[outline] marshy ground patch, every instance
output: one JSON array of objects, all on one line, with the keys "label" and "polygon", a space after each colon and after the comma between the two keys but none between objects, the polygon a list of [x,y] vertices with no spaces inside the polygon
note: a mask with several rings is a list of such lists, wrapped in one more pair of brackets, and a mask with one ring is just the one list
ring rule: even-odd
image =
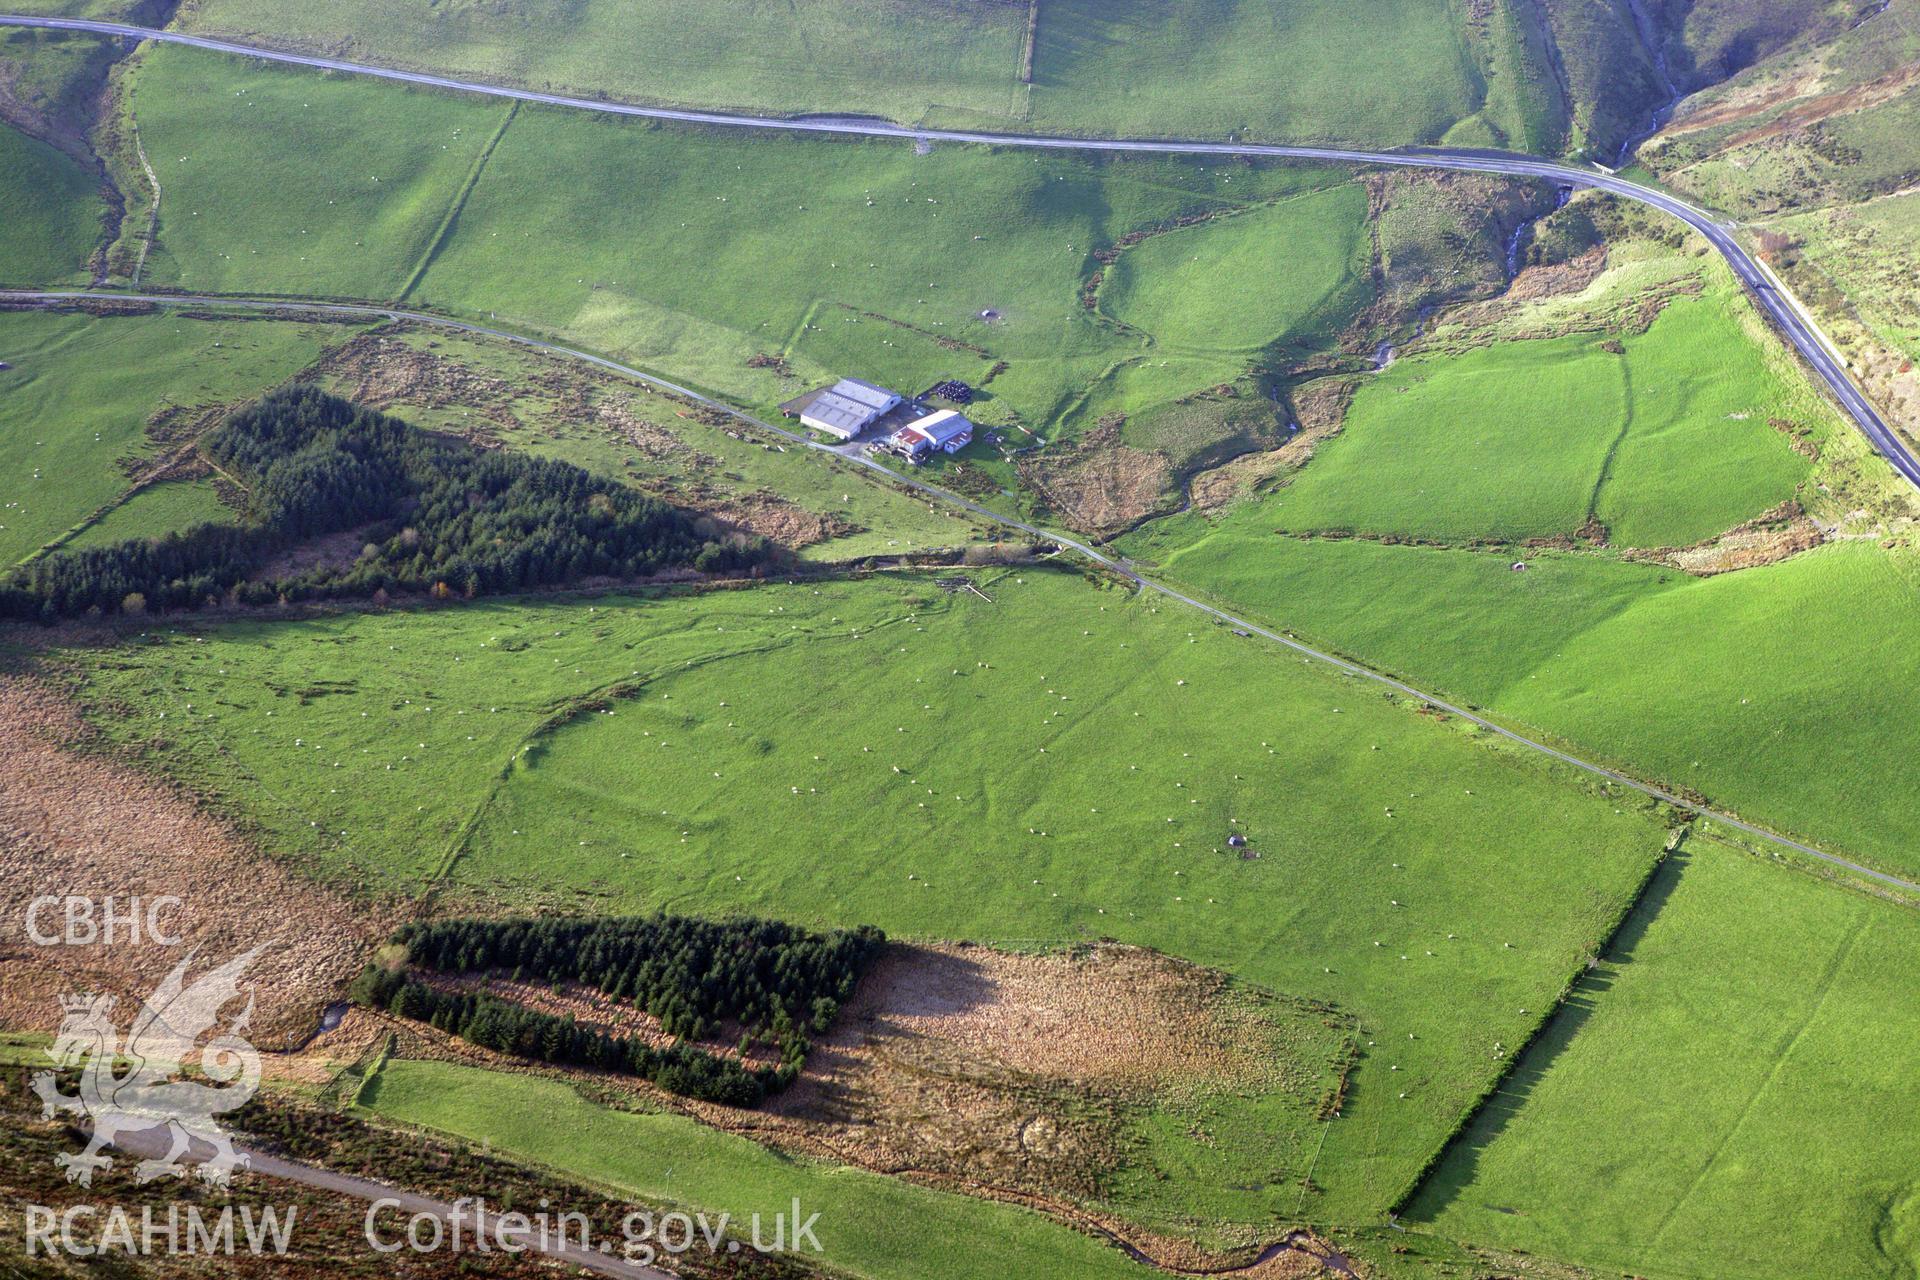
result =
[{"label": "marshy ground patch", "polygon": [[1150,1229],[1244,1244],[1297,1203],[1320,1127],[1337,1110],[1352,1049],[1350,1020],[1338,1011],[1236,984],[1223,974],[1140,948],[1103,944],[1029,954],[965,945],[896,946],[863,982],[832,1035],[819,1043],[802,1081],[768,1108],[776,1118],[760,1135],[840,1154],[889,1172],[922,1174],[1056,1199]]}]

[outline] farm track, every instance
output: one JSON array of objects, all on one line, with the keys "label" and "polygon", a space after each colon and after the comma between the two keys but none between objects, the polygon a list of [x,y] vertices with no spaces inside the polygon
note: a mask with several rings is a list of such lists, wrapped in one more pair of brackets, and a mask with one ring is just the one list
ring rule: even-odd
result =
[{"label": "farm track", "polygon": [[[187,459],[198,448],[198,435],[193,439],[165,454],[140,475],[134,478],[125,490],[96,508],[76,523],[41,545],[16,562],[15,568],[29,566],[48,555],[55,553],[162,480],[171,469]],[[224,471],[221,476],[231,479]]]},{"label": "farm track", "polygon": [[1781,1077],[1789,1061],[1825,1007],[1836,978],[1871,925],[1870,918],[1863,914],[1829,957],[1816,982],[1805,1010],[1781,1037],[1771,1054],[1772,1062],[1764,1078],[1753,1088],[1734,1121],[1728,1126],[1688,1182],[1681,1194],[1665,1207],[1653,1228],[1646,1236],[1647,1247],[1657,1249],[1685,1207],[1713,1171],[1761,1102]]},{"label": "farm track", "polygon": [[1618,364],[1622,388],[1622,401],[1625,409],[1620,429],[1608,446],[1589,497],[1586,514],[1586,523],[1589,528],[1599,521],[1599,510],[1607,487],[1612,477],[1621,447],[1625,444],[1631,429],[1634,405],[1634,390],[1631,367],[1625,359],[1619,359]]},{"label": "farm track", "polygon": [[404,302],[415,290],[439,254],[458,221],[471,194],[479,182],[494,152],[518,113],[519,101],[513,101],[504,116],[477,156],[461,187],[455,195],[404,284],[392,297],[394,303]]},{"label": "farm track", "polygon": [[1055,544],[1132,583],[1137,588],[1180,603],[1251,637],[1257,636],[1314,660],[1474,725],[1514,745],[1771,844],[1783,847],[1898,890],[1920,895],[1920,884],[1864,865],[1746,821],[1530,737],[1390,675],[1315,648],[1292,637],[1233,614],[1144,575],[1125,559],[1063,534],[1009,516],[887,466],[851,448],[823,444],[696,391],[605,357],[526,335],[438,315],[378,305],[196,294],[105,293],[81,290],[0,290],[0,304],[72,304],[116,300],[162,306],[231,308],[268,313],[332,315],[414,323],[509,342],[587,364],[684,398],[794,445],[879,475],[883,479],[963,510],[983,520]]},{"label": "farm track", "polygon": [[[569,1267],[620,1280],[677,1280],[675,1274],[530,1229],[519,1231],[473,1202],[450,1203],[375,1181],[280,1157],[244,1144],[234,1146],[246,1159],[245,1170],[255,1175],[290,1182],[335,1195],[386,1206],[392,1212],[409,1215],[422,1214],[450,1224],[458,1220],[469,1233],[480,1229],[497,1247],[539,1253]],[[169,1130],[165,1125],[119,1133],[112,1145],[125,1152],[145,1158],[159,1158],[170,1148]],[[183,1159],[196,1164],[210,1157],[212,1151],[205,1142],[195,1138]]]},{"label": "farm track", "polygon": [[1920,489],[1920,460],[1887,424],[1853,381],[1831,344],[1774,275],[1747,253],[1734,236],[1735,226],[1676,196],[1597,170],[1515,153],[1470,149],[1377,150],[1169,139],[1123,139],[918,128],[869,118],[840,116],[774,117],[651,106],[530,90],[273,49],[168,30],[86,19],[0,14],[0,25],[89,32],[105,36],[173,43],[215,52],[435,88],[603,113],[721,127],[894,139],[929,145],[940,142],[1076,151],[1216,155],[1481,172],[1601,190],[1648,206],[1682,221],[1705,237],[1882,456],[1915,487]]}]

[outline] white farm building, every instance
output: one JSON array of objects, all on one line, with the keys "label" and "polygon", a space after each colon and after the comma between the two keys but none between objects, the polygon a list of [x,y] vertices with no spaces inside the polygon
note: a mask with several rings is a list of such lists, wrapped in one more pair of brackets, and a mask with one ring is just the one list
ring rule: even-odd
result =
[{"label": "white farm building", "polygon": [[817,394],[798,414],[803,425],[844,439],[853,439],[879,418],[901,403],[901,396],[884,388],[855,378],[844,378]]},{"label": "white farm building", "polygon": [[891,444],[910,460],[917,461],[937,450],[953,454],[972,441],[973,423],[954,410],[944,409],[918,419],[903,428],[892,437]]}]

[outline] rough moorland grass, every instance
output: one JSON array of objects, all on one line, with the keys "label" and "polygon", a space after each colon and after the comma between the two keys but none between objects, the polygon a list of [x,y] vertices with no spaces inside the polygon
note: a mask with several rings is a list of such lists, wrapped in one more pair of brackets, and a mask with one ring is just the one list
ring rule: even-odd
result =
[{"label": "rough moorland grass", "polygon": [[1883,198],[1862,206],[1819,210],[1776,222],[1773,228],[1794,238],[1802,268],[1790,273],[1790,282],[1829,316],[1839,302],[1848,317],[1870,327],[1873,335],[1908,359],[1920,359],[1920,312],[1916,312],[1911,285],[1920,256],[1920,190],[1903,195]]},{"label": "rough moorland grass", "polygon": [[1907,798],[1915,784],[1909,741],[1920,707],[1911,690],[1920,669],[1920,625],[1914,553],[1857,543],[1836,544],[1774,565],[1701,580],[1663,568],[1574,555],[1528,553],[1525,573],[1510,570],[1511,555],[1277,537],[1259,521],[1239,514],[1201,532],[1196,520],[1183,538],[1166,527],[1126,544],[1131,554],[1159,558],[1166,573],[1301,634],[1542,730],[1632,771],[1700,792],[1748,817],[1907,873],[1920,871],[1920,825]]},{"label": "rough moorland grass", "polygon": [[88,279],[87,260],[99,237],[101,209],[96,194],[97,183],[73,159],[41,141],[0,124],[0,240],[0,284],[66,284]]},{"label": "rough moorland grass", "polygon": [[1314,1151],[1326,1127],[1319,1109],[1335,1095],[1346,1044],[1340,1024],[1319,1012],[1295,1011],[1267,1053],[1269,1062],[1283,1067],[1286,1083],[1262,1089],[1239,1087],[1178,1089],[1123,1112],[1120,1132],[1121,1168],[1103,1172],[1102,1194],[1091,1204],[1161,1234],[1190,1238],[1218,1248],[1269,1237],[1274,1220],[1290,1215],[1302,1201],[1298,1180],[1311,1172]]},{"label": "rough moorland grass", "polygon": [[[1156,1234],[1183,1237],[1211,1249],[1245,1248],[1263,1242],[1300,1200],[1298,1182],[1308,1171],[1325,1127],[1322,1109],[1335,1098],[1352,1052],[1351,1027],[1326,1007],[1256,994],[1243,986],[1227,998],[1243,1005],[1245,1033],[1257,1036],[1258,1078],[1211,1082],[1201,1079],[1173,1080],[1155,1089],[1121,1094],[1102,1089],[1095,1104],[1078,1087],[1046,1076],[1010,1082],[1031,1108],[1079,1133],[1104,1132],[1108,1144],[1073,1173],[1081,1191],[1060,1196],[1081,1209],[1130,1222]],[[709,1153],[738,1149],[738,1141],[698,1129],[698,1144]],[[383,1109],[390,1098],[377,1092],[385,1077],[375,1077],[374,1094],[359,1100]],[[517,1108],[526,1100],[517,1096],[495,1104]],[[676,1119],[675,1130],[695,1128]]]},{"label": "rough moorland grass", "polygon": [[9,124],[54,145],[77,159],[85,154],[80,142],[93,115],[93,96],[99,92],[108,65],[120,50],[92,34],[31,27],[0,28],[0,76],[8,84]]},{"label": "rough moorland grass", "polygon": [[[11,565],[125,495],[131,482],[120,460],[160,456],[146,436],[148,416],[167,407],[216,406],[257,395],[297,372],[328,341],[348,331],[338,326],[308,326],[269,321],[204,322],[163,314],[95,319],[78,313],[0,312],[0,355],[15,367],[0,372],[0,531],[0,563]],[[158,534],[208,514],[212,493],[199,490],[191,499],[171,485],[166,495],[136,500],[110,517],[112,530],[124,537]]]},{"label": "rough moorland grass", "polygon": [[[1824,23],[1780,5],[1708,5],[1687,16],[1690,28],[1702,14],[1729,37],[1740,71],[1692,98],[1678,129],[1670,129],[1643,150],[1646,162],[1666,181],[1747,216],[1853,204],[1910,184],[1917,175],[1913,137],[1920,102],[1902,78],[1920,45],[1906,0],[1854,12],[1796,0],[1793,9],[1825,9]],[[1796,44],[1770,57],[1758,57],[1781,28],[1794,33]]]},{"label": "rough moorland grass", "polygon": [[[1920,1018],[1907,998],[1909,959],[1920,942],[1920,922],[1911,911],[1706,844],[1662,873],[1648,911],[1640,914],[1530,1054],[1500,1104],[1484,1113],[1410,1208],[1409,1217],[1449,1235],[1544,1253],[1604,1270],[1656,1277],[1712,1276],[1719,1280],[1770,1280],[1786,1267],[1839,1276],[1906,1276],[1920,1258],[1920,1203],[1914,1177],[1920,1137],[1906,1120],[1920,1103]],[[1755,1228],[1757,1223],[1792,1223],[1791,1238]]]},{"label": "rough moorland grass", "polygon": [[[473,162],[502,119],[496,104],[259,66],[193,51],[158,49],[144,56],[134,97],[142,132],[168,190],[157,278],[195,289],[392,296],[417,276],[408,301],[567,336],[764,408],[832,375],[853,372],[914,392],[950,375],[978,383],[1005,361],[976,412],[988,422],[1016,417],[1041,430],[1117,364],[1155,354],[1149,338],[1091,313],[1080,301],[1102,245],[1190,214],[1240,210],[1346,180],[1339,170],[1005,153],[978,147],[941,147],[922,157],[906,144],[841,142],[668,129],[553,110],[521,109],[479,167]],[[1348,269],[1364,205],[1348,198],[1321,208],[1348,225],[1272,239],[1273,262],[1304,279],[1339,278]],[[1367,298],[1351,288],[1318,312],[1261,311],[1268,333],[1240,332],[1234,344],[1324,345]],[[1154,385],[1161,402],[1232,377],[1248,362],[1243,353],[1205,369],[1205,381]],[[1225,223],[1180,236],[1201,247],[1232,231]],[[784,357],[794,376],[747,364],[756,355]],[[291,173],[287,135],[310,142]],[[1257,301],[1258,277],[1239,282],[1234,296]]]},{"label": "rough moorland grass", "polygon": [[1625,139],[1643,132],[1664,92],[1635,27],[1634,17],[1625,0],[1609,0],[1605,3],[1541,6],[1541,14],[1550,31],[1553,47],[1553,63],[1550,74],[1564,85],[1572,116],[1567,146],[1576,153],[1614,161]]},{"label": "rough moorland grass", "polygon": [[[1288,994],[1338,1003],[1357,1016],[1369,1047],[1315,1169],[1304,1215],[1322,1221],[1383,1210],[1491,1077],[1493,1043],[1516,1044],[1592,945],[1665,836],[1651,816],[1384,700],[1379,693],[1169,608],[1044,569],[980,579],[993,603],[918,579],[770,586],[735,592],[240,623],[75,657],[76,681],[106,730],[266,830],[273,844],[317,869],[405,891],[441,875],[452,893],[574,909],[757,912],[822,926],[870,921],[895,935],[1047,943],[1109,936],[1179,954]],[[1262,1188],[1268,1212],[1291,1219],[1301,1183],[1290,1175]],[[1225,842],[1242,830],[1261,856],[1246,860]]]},{"label": "rough moorland grass", "polygon": [[1437,140],[1467,121],[1487,140],[1556,134],[1562,108],[1525,71],[1524,36],[1505,21],[1469,24],[1448,0],[1320,0],[1277,6],[1255,0],[1200,0],[1173,9],[1143,0],[1040,0],[1030,87],[1021,80],[1029,17],[1025,0],[826,0],[801,7],[761,0],[716,7],[697,0],[669,0],[636,10],[606,1],[523,0],[491,6],[405,6],[350,0],[320,12],[282,0],[209,0],[182,15],[187,27],[427,68],[628,99],[788,112],[867,112],[906,122],[961,122],[1002,129],[1220,137],[1228,133],[1298,141],[1334,139],[1380,145]]},{"label": "rough moorland grass", "polygon": [[1612,338],[1596,334],[1503,343],[1458,354],[1420,356],[1396,363],[1355,395],[1342,436],[1324,447],[1293,484],[1264,501],[1271,521],[1296,532],[1347,531],[1449,541],[1512,540],[1572,533],[1597,517],[1617,546],[1674,546],[1706,539],[1790,497],[1811,466],[1769,422],[1786,411],[1787,388],[1728,310],[1728,297],[1710,295],[1674,301],[1644,334]]},{"label": "rough moorland grass", "polygon": [[763,1243],[773,1241],[775,1213],[787,1213],[790,1233],[794,1199],[802,1205],[801,1219],[818,1212],[819,1259],[845,1275],[872,1278],[1047,1276],[1132,1278],[1143,1269],[1119,1249],[1030,1211],[840,1166],[779,1155],[742,1138],[721,1134],[683,1116],[614,1111],[588,1102],[564,1083],[446,1063],[395,1061],[384,1066],[360,1095],[360,1104],[389,1119],[489,1144],[494,1151],[661,1202],[732,1216],[743,1239],[753,1214],[761,1214]]}]

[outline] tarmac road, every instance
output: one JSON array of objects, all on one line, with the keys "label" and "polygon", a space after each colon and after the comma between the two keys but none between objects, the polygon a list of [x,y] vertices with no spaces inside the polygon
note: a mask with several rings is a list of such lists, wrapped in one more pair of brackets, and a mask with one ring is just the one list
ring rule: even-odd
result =
[{"label": "tarmac road", "polygon": [[1391,151],[1152,139],[1107,139],[914,128],[866,118],[826,116],[779,118],[638,105],[509,87],[266,48],[179,32],[78,18],[0,15],[0,25],[79,31],[180,44],[213,51],[430,87],[614,114],[726,127],[902,139],[920,142],[957,142],[1028,148],[1265,157],[1477,172],[1538,179],[1568,186],[1594,188],[1653,207],[1688,224],[1707,238],[1875,447],[1911,483],[1920,489],[1920,462],[1862,394],[1829,344],[1771,276],[1734,238],[1731,227],[1684,200],[1605,172],[1523,155],[1488,151],[1427,148]]},{"label": "tarmac road", "polygon": [[507,341],[580,362],[665,390],[828,458],[865,469],[984,520],[1060,546],[1132,582],[1141,592],[1153,592],[1207,615],[1251,637],[1256,636],[1477,725],[1509,742],[1774,845],[1782,846],[1894,888],[1920,895],[1920,884],[1887,874],[1758,826],[1536,740],[1386,674],[1326,652],[1232,614],[1143,575],[1129,561],[1057,532],[1008,516],[884,464],[855,448],[821,443],[691,389],[605,357],[514,332],[427,313],[375,305],[209,295],[0,289],[0,303],[73,303],[118,300],[177,307],[222,307],[288,314],[326,314],[406,321]]}]

